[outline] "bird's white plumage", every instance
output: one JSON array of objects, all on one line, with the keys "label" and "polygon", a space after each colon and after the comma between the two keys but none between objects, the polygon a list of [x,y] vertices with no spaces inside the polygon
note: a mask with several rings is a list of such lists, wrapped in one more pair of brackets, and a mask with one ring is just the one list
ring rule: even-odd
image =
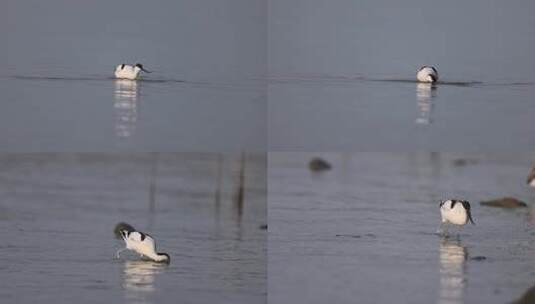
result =
[{"label": "bird's white plumage", "polygon": [[417,80],[421,82],[425,82],[432,83],[438,81],[439,76],[437,70],[433,67],[427,66],[423,66],[418,70],[417,75]]},{"label": "bird's white plumage", "polygon": [[161,254],[156,252],[156,245],[154,239],[148,234],[137,231],[128,231],[124,230],[120,232],[126,244],[126,249],[128,249],[136,252],[143,256],[147,257],[157,262],[168,262],[170,257],[166,254]]},{"label": "bird's white plumage", "polygon": [[150,71],[145,70],[141,64],[137,64],[133,66],[131,65],[123,64],[119,64],[121,65],[116,66],[114,74],[116,78],[121,79],[126,79],[133,80],[137,79],[141,71],[145,72],[150,73]]},{"label": "bird's white plumage", "polygon": [[[447,234],[447,228],[449,223],[456,225],[463,226],[469,221],[475,224],[472,219],[471,215],[470,206],[469,202],[464,200],[447,200],[445,201],[441,201],[440,206],[441,219],[441,223],[439,228],[437,232],[443,234],[443,233]],[[443,226],[446,229],[442,230]]]},{"label": "bird's white plumage", "polygon": [[443,223],[451,223],[457,225],[465,225],[470,218],[470,214],[469,205],[468,203],[468,210],[465,206],[461,201],[447,200],[442,203],[440,207],[441,217]]},{"label": "bird's white plumage", "polygon": [[442,222],[447,222],[458,225],[465,225],[468,219],[466,211],[460,203],[455,204],[452,208],[452,201],[448,200],[441,206],[440,210],[441,214]]},{"label": "bird's white plumage", "polygon": [[535,168],[534,166],[528,176],[527,180],[527,184],[532,187],[535,187]]}]

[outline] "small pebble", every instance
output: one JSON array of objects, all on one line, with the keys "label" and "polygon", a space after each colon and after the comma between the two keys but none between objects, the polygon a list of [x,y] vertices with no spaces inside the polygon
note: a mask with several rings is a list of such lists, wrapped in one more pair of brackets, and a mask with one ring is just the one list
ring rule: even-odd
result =
[{"label": "small pebble", "polygon": [[488,259],[484,256],[474,256],[476,257],[471,257],[470,260],[478,261],[482,261]]}]

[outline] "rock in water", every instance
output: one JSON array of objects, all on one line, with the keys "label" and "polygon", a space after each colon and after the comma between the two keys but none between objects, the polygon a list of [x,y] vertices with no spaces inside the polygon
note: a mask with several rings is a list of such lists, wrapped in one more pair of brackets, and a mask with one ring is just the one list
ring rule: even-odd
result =
[{"label": "rock in water", "polygon": [[481,205],[490,207],[507,208],[518,208],[527,207],[527,204],[517,199],[510,197],[506,197],[502,198],[493,200],[485,201],[480,202]]},{"label": "rock in water", "polygon": [[535,286],[532,286],[531,288],[527,290],[521,298],[514,302],[512,303],[515,304],[526,304],[535,303]]},{"label": "rock in water", "polygon": [[313,158],[309,163],[309,169],[314,172],[324,171],[332,169],[331,168],[331,164],[326,161],[320,158]]},{"label": "rock in water", "polygon": [[485,256],[474,256],[476,257],[472,257],[469,259],[476,261],[483,261],[487,259]]}]

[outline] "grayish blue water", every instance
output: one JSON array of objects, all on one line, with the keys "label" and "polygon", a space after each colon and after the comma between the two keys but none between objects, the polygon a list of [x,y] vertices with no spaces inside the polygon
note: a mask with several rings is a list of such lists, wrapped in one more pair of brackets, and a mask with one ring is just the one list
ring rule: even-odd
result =
[{"label": "grayish blue water", "polygon": [[[535,212],[533,208],[535,189],[527,186],[525,181],[534,161],[533,156],[514,154],[385,153],[336,153],[324,154],[279,152],[269,154],[268,204],[269,210],[268,303],[508,303],[518,298],[535,283]],[[451,238],[443,238],[434,234],[440,222],[439,200],[454,197],[470,200],[475,226],[468,225],[462,229],[450,229]],[[532,207],[516,210],[507,210],[480,206],[479,201],[510,196],[527,202]],[[313,157],[319,155],[332,162],[333,170],[322,173],[311,173],[306,163]]]},{"label": "grayish blue water", "polygon": [[272,150],[311,151],[333,151],[348,150],[371,151],[420,151],[424,150],[439,151],[528,151],[535,148],[532,123],[535,112],[535,86],[470,86],[438,85],[434,87],[407,82],[365,81],[345,82],[323,80],[307,82],[295,81],[274,83],[270,85],[269,106],[269,142]]},{"label": "grayish blue water", "polygon": [[[3,235],[0,247],[0,295],[3,303],[166,303],[266,303],[266,231],[258,228],[266,223],[266,155],[247,155],[245,163],[244,201],[242,205],[236,204],[237,175],[240,162],[240,155],[194,154],[0,154],[0,228]],[[123,241],[115,239],[112,228],[120,221],[125,221],[155,237],[158,251],[168,253],[172,258],[170,266],[140,261],[138,254],[123,252],[120,260],[114,259],[116,250],[124,247]]]},{"label": "grayish blue water", "polygon": [[[273,0],[269,6],[269,71],[271,78],[269,89],[269,140],[271,149],[282,150],[329,151],[338,150],[395,151],[436,150],[444,151],[533,150],[535,146],[532,123],[535,112],[535,83],[533,54],[535,50],[535,3],[527,1],[434,1],[412,0],[407,1],[291,0]],[[418,87],[414,81],[417,68],[423,65],[433,65],[438,69],[442,82],[433,88]]]},{"label": "grayish blue water", "polygon": [[[156,4],[144,1],[72,1],[52,0],[45,3],[41,1],[3,1],[0,5],[1,16],[0,37],[4,47],[0,48],[0,84],[2,106],[0,131],[1,151],[17,152],[70,151],[216,151],[263,150],[266,146],[266,87],[262,78],[266,72],[266,24],[265,3],[261,1],[163,1]],[[145,75],[146,80],[129,85],[119,83],[111,78],[116,64],[141,62],[154,73]]]}]

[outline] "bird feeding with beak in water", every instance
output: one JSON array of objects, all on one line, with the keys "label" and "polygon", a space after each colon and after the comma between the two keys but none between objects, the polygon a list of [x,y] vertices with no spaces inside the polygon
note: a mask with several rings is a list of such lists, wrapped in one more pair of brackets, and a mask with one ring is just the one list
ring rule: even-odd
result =
[{"label": "bird feeding with beak in water", "polygon": [[423,66],[418,70],[417,75],[417,80],[420,82],[431,83],[435,83],[437,82],[439,77],[437,71],[434,67],[430,66]]},{"label": "bird feeding with beak in water", "polygon": [[116,78],[119,79],[126,79],[133,80],[137,79],[141,71],[148,73],[152,73],[144,68],[142,64],[138,63],[134,65],[135,66],[125,64],[121,64],[117,66],[116,65],[115,73],[114,73]]},{"label": "bird feeding with beak in water", "polygon": [[120,258],[120,253],[126,250],[131,250],[136,252],[142,256],[147,258],[155,262],[162,263],[170,264],[170,256],[166,253],[156,252],[156,246],[155,241],[153,237],[145,233],[136,230],[131,226],[127,224],[121,223],[122,225],[118,230],[118,232],[126,244],[126,248],[117,251],[116,256],[118,258]]},{"label": "bird feeding with beak in water", "polygon": [[[475,224],[471,215],[471,210],[469,202],[465,200],[450,199],[450,200],[441,201],[440,203],[441,223],[438,232],[443,233],[441,232],[447,233],[447,224],[451,223],[452,224],[460,226],[464,226],[469,220],[474,226]],[[443,232],[441,228],[444,226],[446,228]]]}]

